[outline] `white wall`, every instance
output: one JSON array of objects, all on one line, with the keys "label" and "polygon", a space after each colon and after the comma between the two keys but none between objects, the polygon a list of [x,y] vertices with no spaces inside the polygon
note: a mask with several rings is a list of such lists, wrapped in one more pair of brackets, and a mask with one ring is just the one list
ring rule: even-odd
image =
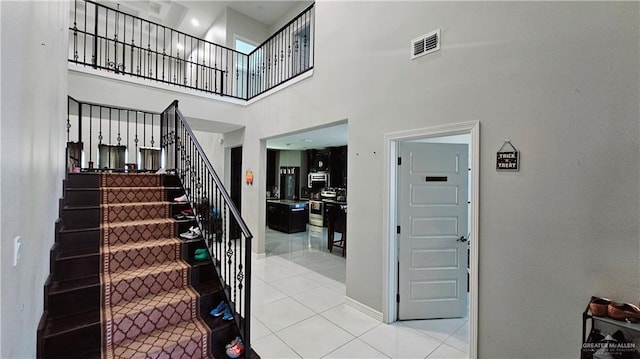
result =
[{"label": "white wall", "polygon": [[235,49],[235,37],[238,36],[242,39],[258,44],[262,43],[269,35],[269,30],[268,26],[252,18],[238,12],[228,7],[226,11],[227,15],[227,40],[228,47]]},{"label": "white wall", "polygon": [[222,170],[218,173],[218,169],[223,169],[224,167],[224,143],[220,141],[223,140],[223,135],[218,133],[214,133],[202,131],[197,131],[193,130],[194,134],[198,142],[204,150],[205,154],[218,174],[219,176],[223,174]]},{"label": "white wall", "polygon": [[[1,235],[0,250],[1,256],[0,341],[2,358],[34,358],[36,353],[36,329],[43,310],[44,282],[49,273],[49,251],[54,241],[54,227],[58,214],[58,200],[61,196],[63,179],[67,81],[66,76],[67,35],[69,2],[13,2],[1,1],[0,5],[1,21],[1,125],[1,162],[0,173]],[[13,266],[13,240],[19,235],[22,243],[20,260],[17,266]]]},{"label": "white wall", "polygon": [[[347,259],[347,296],[382,311],[382,204],[383,182],[383,135],[390,132],[474,120],[481,121],[480,278],[479,355],[483,358],[575,358],[580,351],[581,313],[593,293],[636,303],[640,295],[638,217],[639,89],[639,28],[638,3],[537,3],[329,2],[317,2],[316,63],[313,78],[251,105],[245,140],[245,166],[255,166],[261,155],[258,139],[348,117],[349,125],[349,203],[349,255]],[[437,28],[442,28],[442,51],[410,62],[409,40]],[[522,171],[515,173],[495,172],[495,153],[507,136],[522,153]],[[247,222],[258,223],[265,214],[259,205],[261,183],[243,193],[243,208],[257,208],[246,216]]]},{"label": "white wall", "polygon": [[226,42],[227,35],[226,31],[227,27],[227,20],[226,11],[223,11],[214,21],[212,25],[208,30],[206,34],[204,39],[210,42],[220,45],[227,45]]},{"label": "white wall", "polygon": [[301,13],[315,2],[313,1],[298,1],[294,6],[269,28],[269,36],[275,33],[281,29],[285,25],[295,17]]},{"label": "white wall", "polygon": [[[347,259],[347,296],[380,312],[383,306],[382,279],[382,213],[384,133],[476,120],[481,121],[480,158],[480,247],[479,356],[483,358],[576,358],[580,349],[581,313],[591,295],[603,295],[617,300],[636,302],[640,295],[639,184],[640,14],[639,3],[579,2],[335,2],[316,2],[315,65],[313,76],[244,108],[218,102],[189,99],[180,107],[199,118],[229,121],[243,126],[243,170],[254,169],[254,186],[243,186],[243,216],[256,237],[254,247],[258,253],[264,252],[265,139],[347,118],[349,123],[349,255]],[[409,40],[438,28],[442,29],[442,50],[410,62]],[[515,173],[495,172],[495,154],[507,137],[521,151],[522,169]],[[151,90],[135,89],[122,95],[103,94],[110,99],[120,98],[130,108],[131,95],[154,96]],[[86,82],[77,90],[90,90],[92,82]]]}]

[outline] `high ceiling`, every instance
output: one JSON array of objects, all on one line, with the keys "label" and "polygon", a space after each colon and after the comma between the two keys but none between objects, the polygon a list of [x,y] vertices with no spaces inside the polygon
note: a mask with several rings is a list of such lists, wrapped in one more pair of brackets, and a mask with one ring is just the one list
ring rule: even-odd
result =
[{"label": "high ceiling", "polygon": [[[269,26],[273,24],[297,4],[297,1],[242,1],[238,0],[226,1],[193,1],[171,0],[99,0],[98,3],[114,8],[118,8],[122,11],[141,18],[167,26],[197,37],[203,37],[207,31],[218,17],[228,7],[263,23]],[[197,20],[197,26],[192,23],[193,19]]]},{"label": "high ceiling", "polygon": [[[271,26],[280,19],[292,8],[297,5],[299,1],[244,1],[238,0],[218,1],[148,0],[97,0],[97,2],[115,9],[118,8],[124,12],[180,31],[196,37],[203,37],[216,19],[222,14],[227,7],[261,22],[266,25]],[[308,130],[267,140],[267,148],[286,150],[304,150],[347,145],[347,123]],[[188,120],[193,129],[221,133],[229,132],[240,128],[239,126],[211,121],[188,118]],[[193,19],[198,20],[195,26]]]},{"label": "high ceiling", "polygon": [[347,145],[348,123],[341,123],[341,124],[294,133],[281,136],[267,140],[266,147],[271,149],[288,150],[296,150],[317,149]]}]

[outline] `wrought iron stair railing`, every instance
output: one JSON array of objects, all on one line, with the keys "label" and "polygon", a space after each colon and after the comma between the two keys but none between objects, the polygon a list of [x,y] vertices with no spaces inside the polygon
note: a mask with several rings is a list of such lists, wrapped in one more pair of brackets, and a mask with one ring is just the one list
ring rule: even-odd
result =
[{"label": "wrought iron stair railing", "polygon": [[313,37],[315,22],[314,4],[306,9],[248,55],[227,47],[210,42],[89,0],[72,0],[69,33],[69,62],[98,69],[114,74],[136,77],[171,85],[244,100],[253,98],[312,69],[314,64]]},{"label": "wrought iron stair railing", "polygon": [[158,168],[161,160],[159,143],[160,137],[160,113],[79,101],[68,95],[67,134],[67,167],[69,171],[85,169],[121,171],[130,170],[154,170]]},{"label": "wrought iron stair railing", "polygon": [[[175,170],[185,189],[188,198],[194,210],[210,254],[214,260],[221,280],[225,285],[225,293],[235,315],[235,319],[242,334],[247,359],[251,348],[250,337],[251,299],[251,245],[252,235],[231,198],[178,107],[177,99],[161,115],[161,146],[165,155],[165,166]],[[240,230],[232,230],[235,225]]]}]

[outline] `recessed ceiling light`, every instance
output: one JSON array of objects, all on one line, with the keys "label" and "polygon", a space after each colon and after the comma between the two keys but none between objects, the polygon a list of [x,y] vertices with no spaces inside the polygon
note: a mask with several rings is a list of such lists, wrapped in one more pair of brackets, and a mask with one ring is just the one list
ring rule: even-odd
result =
[{"label": "recessed ceiling light", "polygon": [[314,141],[311,139],[306,138],[302,140],[304,141],[302,142],[306,142],[309,143]]},{"label": "recessed ceiling light", "polygon": [[199,22],[196,18],[192,18],[191,21],[191,23],[192,25],[197,27],[198,25],[199,27]]},{"label": "recessed ceiling light", "polygon": [[181,43],[177,43],[176,47],[177,47],[178,50],[183,50],[184,48],[182,44]]}]

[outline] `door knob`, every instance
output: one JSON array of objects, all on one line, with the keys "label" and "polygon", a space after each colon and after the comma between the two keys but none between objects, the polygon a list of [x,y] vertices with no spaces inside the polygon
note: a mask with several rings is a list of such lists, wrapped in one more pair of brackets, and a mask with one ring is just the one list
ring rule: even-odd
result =
[{"label": "door knob", "polygon": [[459,242],[465,242],[469,240],[463,236],[462,236],[456,240]]}]

